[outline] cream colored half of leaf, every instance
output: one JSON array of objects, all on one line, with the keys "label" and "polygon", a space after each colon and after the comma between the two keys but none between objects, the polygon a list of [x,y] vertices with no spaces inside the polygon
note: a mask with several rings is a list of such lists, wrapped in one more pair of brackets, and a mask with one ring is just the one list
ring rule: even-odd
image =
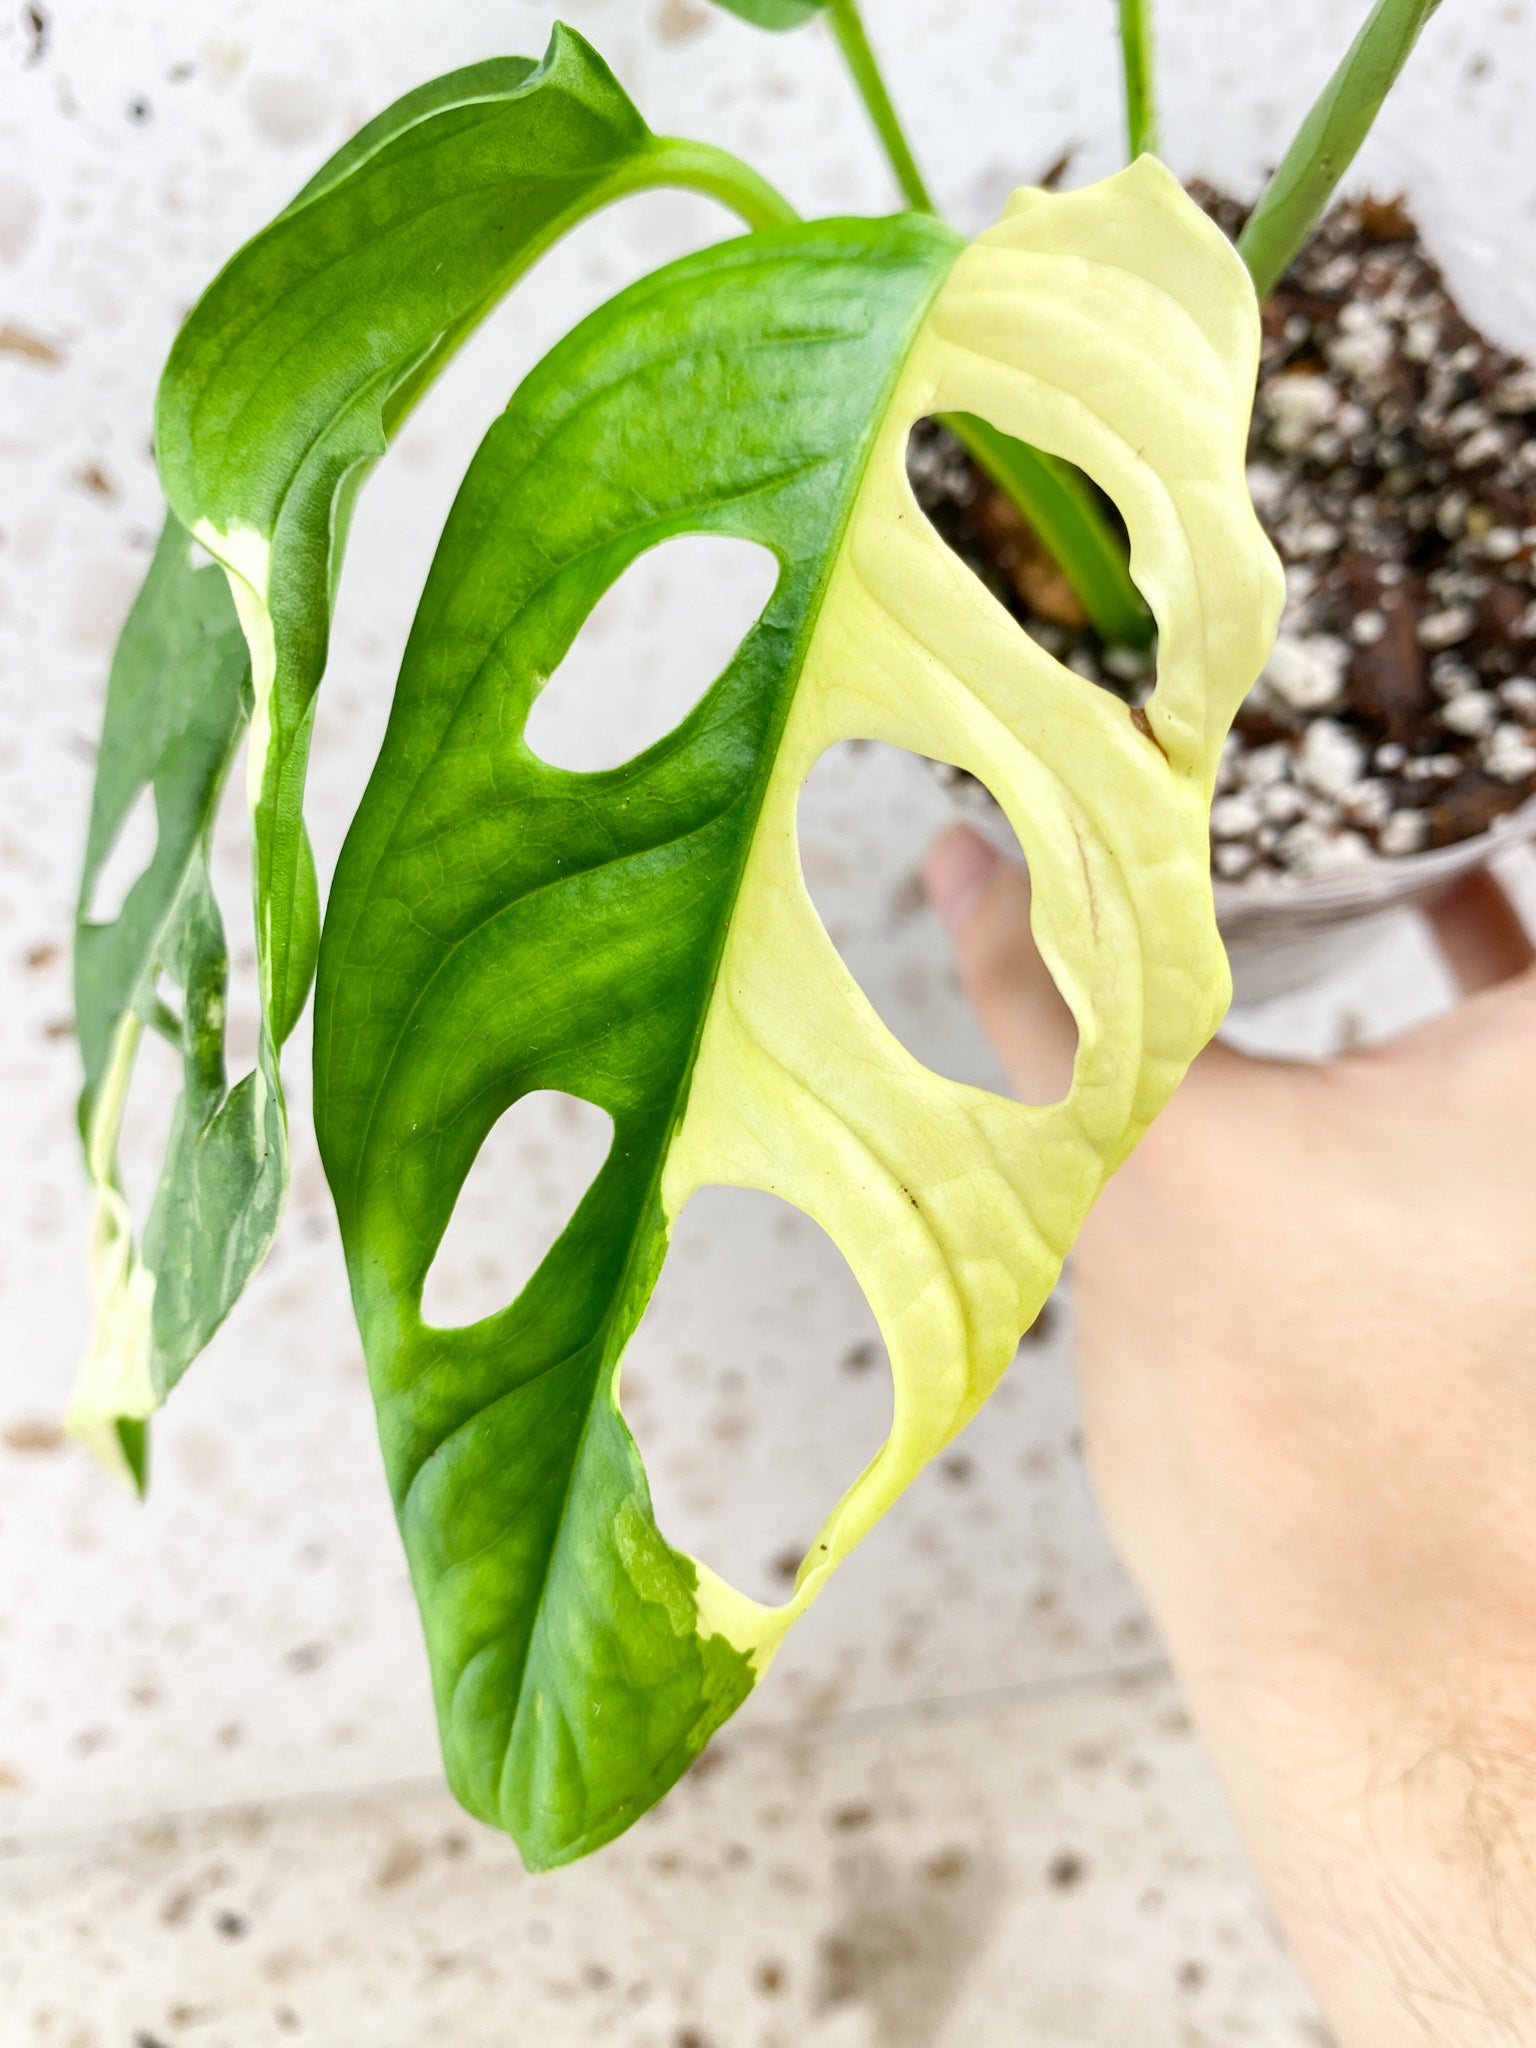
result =
[{"label": "cream colored half of leaf", "polygon": [[[760,1670],[835,1566],[990,1394],[1057,1279],[1062,1260],[1105,1180],[1125,1158],[1224,1015],[1231,989],[1208,879],[1208,813],[1221,741],[1274,639],[1283,579],[1247,497],[1243,456],[1260,339],[1256,299],[1238,256],[1159,162],[1147,156],[1104,184],[1062,197],[1026,190],[958,260],[917,340],[877,442],[822,606],[738,899],[683,1121],[666,1165],[662,1201],[671,1220],[698,1187],[720,1182],[770,1190],[814,1217],[842,1250],[875,1311],[892,1360],[895,1411],[888,1441],[832,1511],[783,1606],[760,1606],[699,1566],[700,1627],[752,1653]],[[1032,872],[1035,938],[1078,1022],[1079,1045],[1071,1091],[1059,1106],[1027,1107],[933,1075],[893,1039],[843,965],[811,905],[799,866],[795,817],[800,784],[826,747],[851,736],[878,739],[964,767],[993,790],[1018,835]],[[1119,700],[1075,676],[1032,642],[940,539],[912,498],[903,457],[913,421],[964,410],[1089,472],[1120,506],[1131,538],[1132,572],[1159,623],[1158,683],[1142,729]]]}]

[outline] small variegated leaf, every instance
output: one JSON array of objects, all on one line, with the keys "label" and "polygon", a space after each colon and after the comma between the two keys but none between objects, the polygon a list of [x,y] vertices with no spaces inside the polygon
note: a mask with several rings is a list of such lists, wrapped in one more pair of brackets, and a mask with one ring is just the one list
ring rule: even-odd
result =
[{"label": "small variegated leaf", "polygon": [[[469,1809],[508,1828],[533,1866],[560,1864],[612,1838],[663,1793],[762,1674],[780,1639],[856,1541],[985,1400],[1046,1297],[1087,1209],[1220,1020],[1230,988],[1210,898],[1207,815],[1221,741],[1273,638],[1282,580],[1247,499],[1243,450],[1259,349],[1257,303],[1238,257],[1159,164],[1147,157],[1105,185],[1066,196],[1019,193],[1001,224],[968,248],[930,218],[830,223],[753,237],[671,266],[588,319],[526,380],[470,467],[424,594],[380,759],[344,851],[325,925],[316,1024],[317,1127],[338,1210],[397,1511],[423,1616],[449,1778]],[[844,1252],[880,1320],[896,1384],[890,1439],[832,1510],[783,1605],[760,1606],[667,1544],[618,1401],[619,1366],[689,1194],[711,1181],[766,1188],[812,1215]],[[993,788],[1031,862],[1036,938],[1079,1024],[1079,1054],[1065,1101],[1031,1108],[932,1075],[893,1039],[843,965],[807,898],[795,842],[796,794],[821,752],[857,736],[956,762]],[[1080,679],[1032,642],[940,540],[913,500],[903,464],[911,424],[938,411],[969,413],[1094,477],[1124,512],[1136,580],[1160,626],[1158,687],[1142,713]],[[529,708],[599,597],[644,550],[689,532],[757,541],[781,563],[775,594],[719,680],[672,734],[616,770],[577,775],[539,761],[523,738]],[[463,1329],[423,1323],[422,1285],[480,1145],[511,1104],[539,1088],[585,1097],[614,1120],[608,1159],[530,1284],[500,1311]]]},{"label": "small variegated leaf", "polygon": [[[109,682],[75,936],[75,1022],[86,1076],[80,1124],[93,1188],[92,1269],[97,1318],[69,1417],[72,1428],[114,1460],[123,1452],[142,1484],[144,1422],[220,1322],[269,1244],[282,1200],[281,1135],[274,1091],[258,1114],[251,1081],[227,1095],[223,1055],[226,960],[221,924],[207,879],[207,847],[217,803],[244,724],[248,689],[246,650],[224,577],[174,518],[169,519],[116,651]],[[145,1027],[162,1029],[183,1053],[184,1082],[169,1153],[140,1250],[117,1171],[118,1134],[140,1039]],[[157,833],[154,853],[112,920],[94,921],[89,911],[99,878],[132,809],[147,787],[153,794]],[[164,999],[162,977],[179,996],[179,1015]]]},{"label": "small variegated leaf", "polygon": [[[97,1201],[94,1265],[100,1312],[73,1413],[81,1431],[111,1443],[115,1416],[137,1428],[228,1311],[272,1238],[287,1181],[287,1141],[277,1056],[308,996],[318,938],[318,896],[301,806],[309,740],[350,514],[360,484],[418,398],[481,319],[548,245],[592,210],[645,185],[684,184],[726,199],[752,221],[794,217],[770,188],[718,150],[652,136],[606,67],[579,35],[557,27],[543,62],[511,57],[475,65],[406,95],[337,153],[274,222],[234,257],[191,314],[172,351],[157,403],[157,457],[174,518],[113,674],[88,884],[135,792],[152,778],[161,815],[161,852],[116,926],[80,934],[80,1011],[88,1078],[86,1148]],[[225,1099],[211,1061],[224,957],[211,898],[193,876],[182,810],[212,804],[243,721],[232,677],[245,670],[252,729],[248,761],[262,1029],[257,1067]],[[198,1043],[187,1051],[190,1095],[175,1125],[141,1258],[113,1166],[117,1125],[159,963],[178,948],[207,978],[186,993]],[[219,578],[189,570],[185,527],[227,570],[234,610]],[[183,924],[158,934],[158,960],[141,959],[144,920],[172,915]]]}]

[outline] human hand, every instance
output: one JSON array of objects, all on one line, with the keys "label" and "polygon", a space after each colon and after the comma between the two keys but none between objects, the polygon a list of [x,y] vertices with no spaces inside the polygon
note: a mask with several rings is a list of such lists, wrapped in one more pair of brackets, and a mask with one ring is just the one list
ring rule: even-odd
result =
[{"label": "human hand", "polygon": [[[1494,880],[1477,874],[1437,905],[1431,920],[1466,998],[1457,1010],[1401,1039],[1321,1066],[1256,1060],[1214,1044],[1100,1200],[1073,1253],[1078,1358],[1087,1464],[1111,1535],[1143,1590],[1283,1928],[1344,2048],[1482,2048],[1536,2040],[1536,973],[1530,941]],[[1076,1030],[1030,937],[1028,880],[968,828],[955,827],[929,852],[927,889],[953,937],[965,989],[1022,1097],[1054,1101],[1068,1087]]]}]

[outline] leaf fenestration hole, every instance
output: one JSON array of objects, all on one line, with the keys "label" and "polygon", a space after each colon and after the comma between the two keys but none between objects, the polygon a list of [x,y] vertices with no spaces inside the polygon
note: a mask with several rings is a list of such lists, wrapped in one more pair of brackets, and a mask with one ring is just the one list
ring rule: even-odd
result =
[{"label": "leaf fenestration hole", "polygon": [[[1014,500],[987,475],[944,424],[930,417],[914,424],[907,447],[907,473],[918,504],[943,541],[1040,646],[1074,672],[1139,707],[1150,694],[1156,679],[1155,645],[1134,645],[1123,636],[1107,636],[1093,627],[1082,598],[1043,537]],[[1124,526],[1115,504],[1087,476],[1069,470],[1070,485],[1089,501],[1123,567]],[[1141,602],[1125,566],[1123,588],[1133,606]],[[1119,610],[1108,597],[1100,600],[1118,614]]]},{"label": "leaf fenestration hole", "polygon": [[[1015,1093],[963,992],[950,943],[926,897],[920,870],[932,840],[960,818],[980,823],[989,838],[1010,848],[1014,861],[1022,858],[1001,811],[970,777],[957,784],[955,771],[883,742],[854,739],[840,742],[822,754],[801,788],[797,818],[801,864],[809,895],[833,944],[886,1026],[923,1065],[948,1078],[1004,1094]],[[1051,1092],[1035,1094],[1039,1100],[1060,1100],[1071,1084],[1071,1051],[1049,1070]],[[989,816],[978,820],[978,799],[984,797]]]},{"label": "leaf fenestration hole", "polygon": [[702,1559],[740,1590],[771,1605],[789,1598],[800,1562],[833,1505],[882,1445],[890,1431],[893,1403],[889,1362],[874,1316],[840,1252],[816,1223],[777,1197],[754,1190],[712,1185],[697,1192],[678,1219],[660,1280],[621,1365],[620,1406],[646,1463],[658,1523],[668,1542]]},{"label": "leaf fenestration hole", "polygon": [[106,857],[94,877],[85,910],[85,920],[92,924],[109,924],[117,921],[132,888],[152,862],[158,845],[158,822],[153,785],[147,781],[140,789],[119,826]]},{"label": "leaf fenestration hole", "polygon": [[640,556],[600,598],[531,708],[525,734],[529,748],[552,766],[581,773],[617,767],[674,730],[726,667],[768,602],[778,577],[778,560],[762,545],[728,536],[694,534],[666,539]]},{"label": "leaf fenestration hole", "polygon": [[464,1327],[503,1309],[520,1294],[558,1238],[608,1155],[614,1131],[610,1115],[586,1100],[555,1090],[538,1090],[525,1095],[504,1112],[488,1134],[463,1185],[424,1284],[421,1312],[423,1322],[437,1328]]}]

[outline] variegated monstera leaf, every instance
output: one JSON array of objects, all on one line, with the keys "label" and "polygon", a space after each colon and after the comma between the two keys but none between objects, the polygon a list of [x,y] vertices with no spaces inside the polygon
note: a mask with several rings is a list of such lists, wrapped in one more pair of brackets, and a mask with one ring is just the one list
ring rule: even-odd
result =
[{"label": "variegated monstera leaf", "polygon": [[[453,353],[545,248],[596,209],[645,186],[680,185],[722,197],[753,227],[795,216],[747,167],[705,145],[652,135],[599,56],[574,32],[557,26],[543,62],[514,56],[476,64],[409,93],[350,140],[214,281],[179,334],[159,390],[155,451],[173,513],[113,663],[76,928],[76,1014],[86,1078],[80,1121],[96,1203],[91,1264],[98,1312],[69,1423],[143,1482],[147,1420],[216,1330],[270,1247],[287,1189],[289,1145],[278,1055],[307,998],[318,946],[318,897],[301,809],[311,732],[352,506],[369,471]],[[215,808],[246,729],[261,1030],[254,1068],[231,1084],[225,1065],[226,943],[206,864]],[[184,1079],[150,1216],[137,1243],[116,1160],[124,1107],[144,1030],[159,1030],[181,1055]],[[94,888],[142,791],[153,790],[157,847],[112,919],[92,915]]]},{"label": "variegated monstera leaf", "polygon": [[[415,625],[382,753],[344,852],[325,921],[316,1024],[317,1110],[398,1513],[426,1629],[448,1771],[465,1804],[513,1833],[530,1865],[554,1866],[609,1840],[659,1797],[762,1676],[782,1636],[881,1512],[984,1403],[1046,1297],[1088,1208],[1219,1022],[1229,991],[1208,885],[1207,814],[1221,740],[1272,639],[1281,579],[1249,506],[1242,461],[1259,342],[1255,295],[1235,254],[1160,165],[1146,158],[1105,184],[1067,196],[1020,192],[999,225],[969,246],[928,218],[831,222],[758,234],[671,265],[585,321],[528,378],[482,444],[448,523]],[[844,1253],[880,1320],[896,1384],[890,1438],[831,1511],[784,1605],[761,1606],[667,1543],[618,1402],[619,1367],[688,1196],[708,1182],[766,1188],[814,1217]],[[1077,1020],[1080,1050],[1065,1101],[1026,1107],[931,1074],[890,1035],[839,959],[808,898],[796,853],[796,793],[822,751],[857,736],[958,763],[995,791],[1029,857],[1037,941]],[[1094,476],[1124,513],[1135,577],[1160,626],[1157,690],[1140,713],[1067,671],[1027,637],[937,536],[909,491],[903,457],[913,422],[946,410],[973,414]],[[764,544],[780,563],[775,593],[725,671],[675,732],[617,770],[579,775],[537,759],[523,737],[529,709],[597,599],[641,552],[679,534],[725,534]],[[608,1159],[532,1281],[499,1312],[462,1329],[422,1322],[423,1281],[479,1147],[510,1104],[539,1088],[585,1097],[613,1118]]]}]

